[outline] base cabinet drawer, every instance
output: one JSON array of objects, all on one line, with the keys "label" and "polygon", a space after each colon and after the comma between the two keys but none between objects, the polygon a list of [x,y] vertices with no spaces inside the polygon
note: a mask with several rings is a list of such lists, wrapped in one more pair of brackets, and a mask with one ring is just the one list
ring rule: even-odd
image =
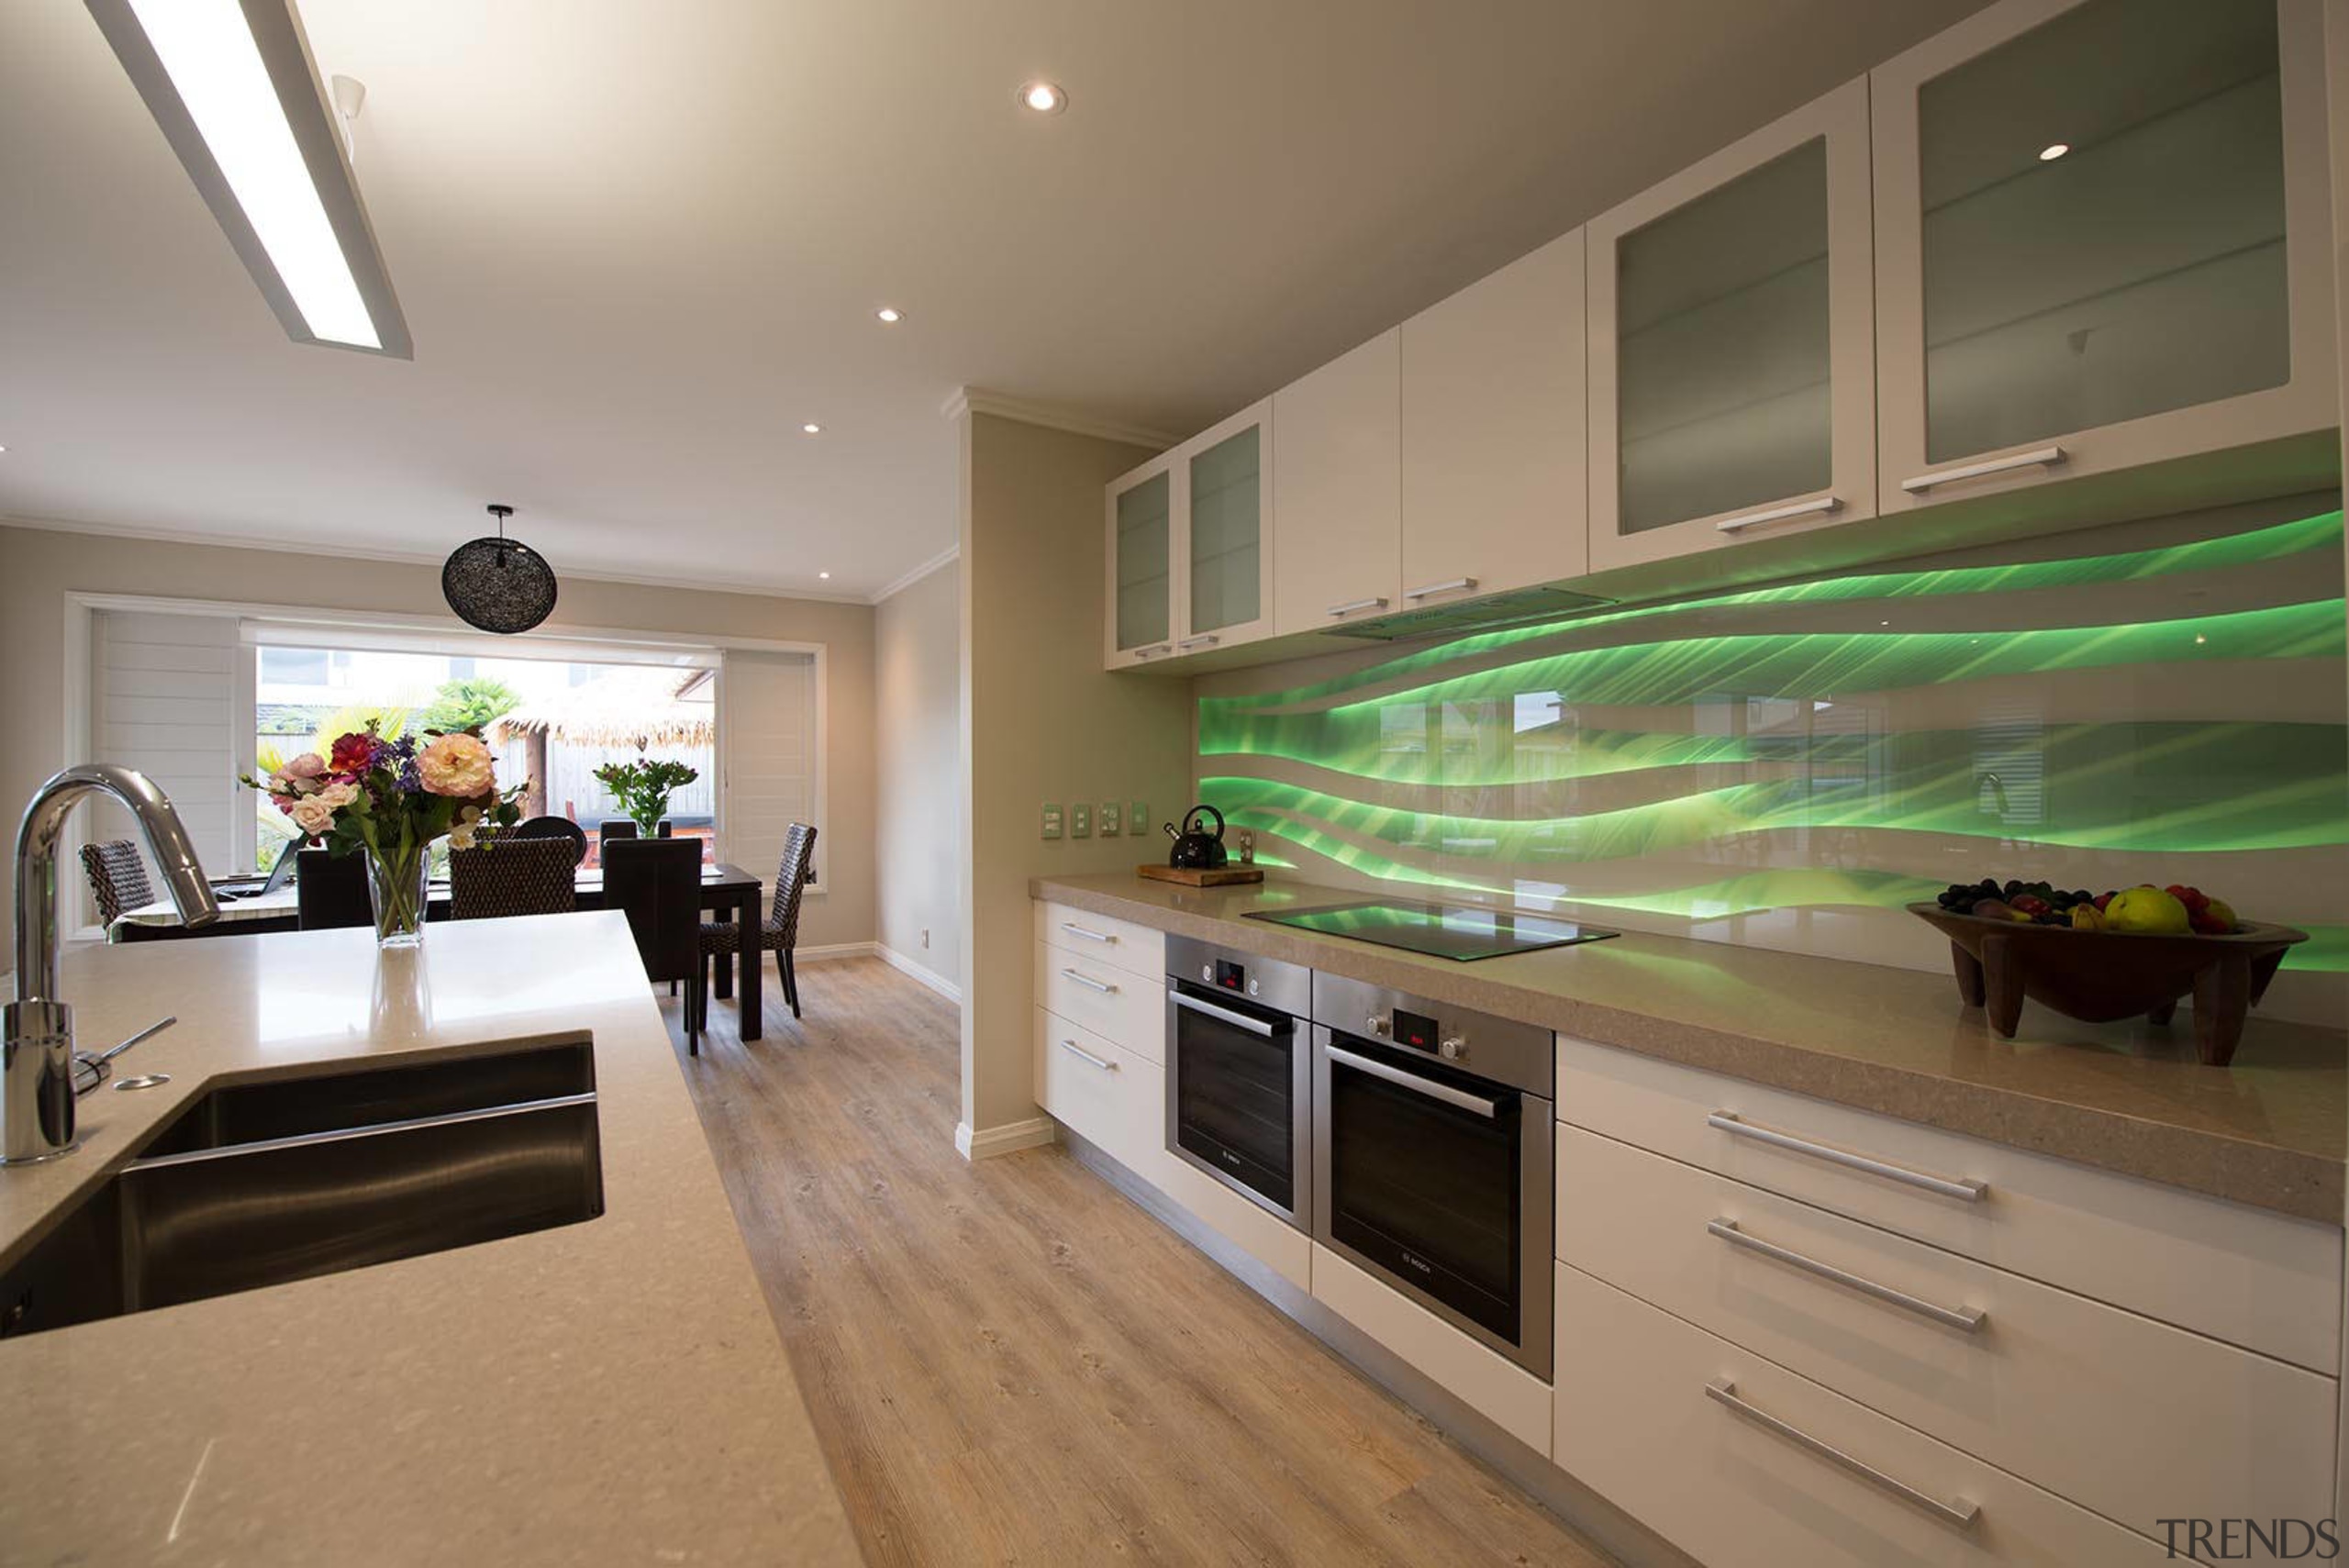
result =
[{"label": "base cabinet drawer", "polygon": [[2164,1517],[2326,1518],[2332,1507],[2337,1386],[2332,1379],[1943,1251],[1572,1127],[1559,1129],[1559,1259],[1661,1309],[2134,1530],[2152,1535]]},{"label": "base cabinet drawer", "polygon": [[1035,949],[1034,999],[1045,1008],[1153,1062],[1163,1062],[1166,1009],[1164,977],[1145,977],[1108,963],[1041,943]]},{"label": "base cabinet drawer", "polygon": [[1552,1387],[1318,1242],[1312,1246],[1312,1293],[1316,1299],[1537,1452],[1549,1454],[1552,1434]]},{"label": "base cabinet drawer", "polygon": [[[1558,1119],[1967,1256],[2331,1375],[2340,1371],[2343,1229],[2321,1225],[1560,1036],[1556,1098]],[[1935,1180],[1976,1193],[1970,1199],[1925,1184]],[[1875,1167],[1841,1162],[1829,1152],[1862,1158]]]},{"label": "base cabinet drawer", "polygon": [[1056,1119],[1130,1168],[1140,1168],[1163,1143],[1163,1070],[1157,1064],[1039,1006],[1035,1009],[1034,1082],[1038,1104]]},{"label": "base cabinet drawer", "polygon": [[2131,1568],[2165,1560],[2159,1544],[1876,1413],[1561,1263],[1555,1290],[1557,1346],[1554,1462],[1710,1568]]},{"label": "base cabinet drawer", "polygon": [[1164,973],[1164,933],[1114,917],[1098,915],[1059,903],[1041,901],[1035,903],[1037,934],[1041,942],[1095,963],[1106,963],[1153,980],[1162,980]]}]

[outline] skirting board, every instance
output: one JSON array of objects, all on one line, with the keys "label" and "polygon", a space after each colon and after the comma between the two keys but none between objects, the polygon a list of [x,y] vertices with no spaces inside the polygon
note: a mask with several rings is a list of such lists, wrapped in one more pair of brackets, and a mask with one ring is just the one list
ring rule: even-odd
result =
[{"label": "skirting board", "polygon": [[814,961],[877,956],[878,943],[870,941],[814,946],[800,946],[794,950],[794,961]]},{"label": "skirting board", "polygon": [[1058,1132],[1073,1158],[1225,1270],[1356,1369],[1628,1568],[1702,1568],[1683,1551],[1514,1437],[1272,1269],[1243,1251],[1099,1148],[1063,1126]]},{"label": "skirting board", "polygon": [[875,942],[874,954],[885,962],[947,999],[959,1005],[963,999],[961,987],[921,963],[883,944]]},{"label": "skirting board", "polygon": [[1048,1117],[1039,1117],[1023,1121],[997,1126],[974,1132],[968,1123],[958,1124],[954,1134],[955,1149],[967,1160],[975,1161],[1049,1144],[1054,1140],[1056,1124]]}]

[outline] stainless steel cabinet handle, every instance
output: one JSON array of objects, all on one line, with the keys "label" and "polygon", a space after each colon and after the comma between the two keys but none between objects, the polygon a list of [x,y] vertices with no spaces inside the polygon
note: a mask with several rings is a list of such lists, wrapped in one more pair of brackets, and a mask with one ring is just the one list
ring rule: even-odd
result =
[{"label": "stainless steel cabinet handle", "polygon": [[1185,651],[1199,648],[1214,647],[1219,642],[1219,637],[1215,634],[1203,634],[1180,640],[1175,646],[1179,649]]},{"label": "stainless steel cabinet handle", "polygon": [[2051,445],[2024,452],[1932,472],[1902,480],[1900,488],[1909,493],[1920,493],[1941,484],[1995,475],[2033,466],[2052,466],[2065,461],[2067,455],[2062,446]]},{"label": "stainless steel cabinet handle", "polygon": [[1763,509],[1726,518],[1715,524],[1718,531],[1734,533],[1749,528],[1817,515],[1830,515],[1841,509],[1843,504],[1840,497],[1830,495],[1819,499]]},{"label": "stainless steel cabinet handle", "polygon": [[1176,1006],[1216,1018],[1231,1026],[1266,1039],[1271,1039],[1275,1032],[1274,1026],[1235,1011],[1177,991],[1169,991],[1170,998]]},{"label": "stainless steel cabinet handle", "polygon": [[1706,1385],[1707,1396],[1757,1425],[1835,1464],[1960,1529],[1970,1528],[1980,1515],[1979,1506],[1962,1497],[1954,1502],[1944,1502],[1905,1483],[1756,1407],[1737,1396],[1732,1380],[1716,1378]]},{"label": "stainless steel cabinet handle", "polygon": [[1116,994],[1119,988],[1115,984],[1100,982],[1070,968],[1063,967],[1060,972],[1063,976],[1088,988],[1106,995]]},{"label": "stainless steel cabinet handle", "polygon": [[1161,642],[1137,648],[1131,651],[1133,657],[1138,661],[1144,661],[1173,652],[1174,645],[1170,642]]},{"label": "stainless steel cabinet handle", "polygon": [[1060,922],[1060,929],[1073,935],[1103,944],[1114,944],[1118,940],[1116,936],[1093,930],[1070,922]]},{"label": "stainless steel cabinet handle", "polygon": [[1374,596],[1329,606],[1326,612],[1330,617],[1340,617],[1364,609],[1386,607],[1389,602],[1386,596]]},{"label": "stainless steel cabinet handle", "polygon": [[1459,578],[1404,591],[1402,596],[1406,601],[1420,599],[1449,592],[1474,590],[1477,584],[1476,578],[1464,576]]},{"label": "stainless steel cabinet handle", "polygon": [[1081,1048],[1072,1040],[1063,1040],[1059,1042],[1062,1048],[1094,1066],[1104,1071],[1113,1073],[1118,1071],[1118,1063],[1096,1055]]},{"label": "stainless steel cabinet handle", "polygon": [[1708,1223],[1709,1233],[1733,1245],[1965,1332],[1976,1332],[1987,1318],[1982,1309],[1967,1307],[1950,1309],[1760,1239],[1742,1230],[1737,1222],[1722,1218]]},{"label": "stainless steel cabinet handle", "polygon": [[1418,1094],[1491,1119],[1498,1114],[1497,1103],[1332,1045],[1326,1048],[1329,1060],[1384,1080]]},{"label": "stainless steel cabinet handle", "polygon": [[1707,1117],[1708,1125],[1725,1132],[1965,1201],[1978,1201],[1988,1193],[1987,1184],[1979,1180],[1944,1178],[1867,1155],[1815,1141],[1746,1120],[1731,1111],[1717,1110]]}]

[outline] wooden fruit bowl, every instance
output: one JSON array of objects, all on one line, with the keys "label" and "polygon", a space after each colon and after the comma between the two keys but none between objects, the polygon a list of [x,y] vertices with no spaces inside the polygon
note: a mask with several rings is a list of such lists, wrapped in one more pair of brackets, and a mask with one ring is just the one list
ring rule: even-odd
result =
[{"label": "wooden fruit bowl", "polygon": [[2025,996],[2082,1022],[2107,1022],[2143,1015],[2157,1024],[2169,1023],[2180,998],[2192,995],[2199,1058],[2205,1064],[2228,1065],[2239,1043],[2248,1008],[2259,1001],[2289,946],[2308,940],[2308,932],[2278,925],[2246,922],[2239,931],[2224,935],[2159,935],[2077,929],[1958,913],[1932,903],[1911,903],[1906,907],[1949,938],[1958,987],[1965,1005],[1985,1006],[1989,1023],[2003,1038],[2014,1037]]}]

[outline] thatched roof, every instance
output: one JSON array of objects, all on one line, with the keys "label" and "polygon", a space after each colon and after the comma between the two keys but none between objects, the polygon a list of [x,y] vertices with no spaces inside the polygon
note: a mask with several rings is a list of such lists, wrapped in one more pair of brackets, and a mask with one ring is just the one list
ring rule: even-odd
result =
[{"label": "thatched roof", "polygon": [[680,701],[676,693],[690,683],[699,686],[698,695],[710,688],[696,679],[703,672],[647,667],[611,669],[592,681],[543,701],[527,704],[498,719],[493,731],[511,736],[543,732],[552,739],[598,746],[644,748],[710,744],[715,737],[714,705],[711,701]]}]

